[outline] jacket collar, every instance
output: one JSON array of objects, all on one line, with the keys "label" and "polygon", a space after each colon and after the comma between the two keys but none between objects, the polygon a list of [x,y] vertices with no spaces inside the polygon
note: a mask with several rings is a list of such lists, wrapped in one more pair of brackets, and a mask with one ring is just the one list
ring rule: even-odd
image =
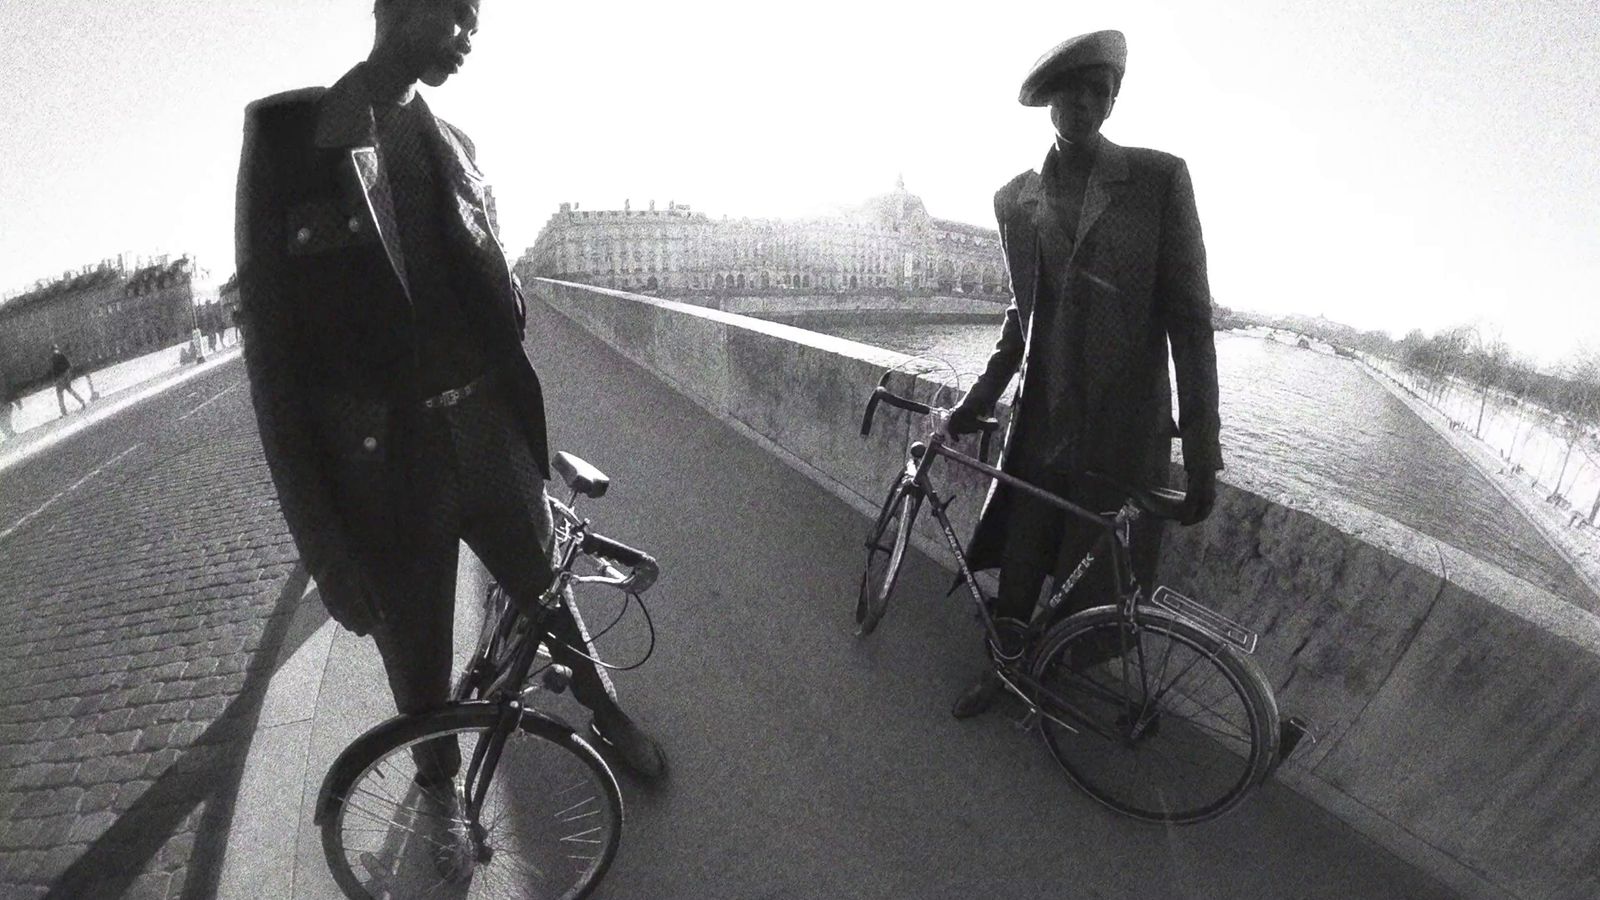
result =
[{"label": "jacket collar", "polygon": [[[1108,206],[1112,198],[1112,184],[1128,181],[1127,149],[1101,136],[1098,150],[1087,180],[1083,207],[1074,241],[1080,244],[1089,229]],[[1050,170],[1058,153],[1057,148],[1052,144],[1038,170],[1031,173],[1022,186],[1018,199],[1030,212],[1044,197],[1042,172]]]},{"label": "jacket collar", "polygon": [[374,118],[363,77],[364,62],[356,65],[331,86],[321,99],[319,113],[314,136],[315,145],[322,149],[374,145],[376,141]]}]

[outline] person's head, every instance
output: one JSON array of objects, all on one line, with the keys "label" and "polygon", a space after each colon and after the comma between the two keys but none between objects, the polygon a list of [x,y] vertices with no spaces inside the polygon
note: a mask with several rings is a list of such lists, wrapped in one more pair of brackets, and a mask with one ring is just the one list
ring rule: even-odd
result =
[{"label": "person's head", "polygon": [[1051,118],[1058,140],[1071,144],[1086,143],[1094,138],[1113,109],[1120,84],[1120,75],[1109,65],[1098,64],[1074,68],[1066,71],[1044,87]]},{"label": "person's head", "polygon": [[1126,68],[1127,45],[1124,35],[1117,31],[1099,31],[1073,37],[1051,49],[1037,60],[1025,79],[1019,94],[1019,102],[1030,107],[1048,106],[1058,140],[1071,144],[1086,142],[1094,138],[1114,106]]},{"label": "person's head", "polygon": [[466,56],[471,52],[471,36],[477,32],[480,0],[374,0],[375,33],[372,59],[381,61],[410,81],[419,80],[433,87],[441,85],[464,64]]}]

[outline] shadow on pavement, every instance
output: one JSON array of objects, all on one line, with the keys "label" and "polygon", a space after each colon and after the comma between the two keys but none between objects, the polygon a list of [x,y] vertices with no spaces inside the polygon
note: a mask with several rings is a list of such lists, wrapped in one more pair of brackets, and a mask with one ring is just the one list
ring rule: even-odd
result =
[{"label": "shadow on pavement", "polygon": [[[242,689],[194,743],[57,879],[44,897],[54,900],[122,896],[198,806],[204,805],[181,896],[185,900],[200,900],[216,895],[240,780],[253,733],[275,665],[249,667]],[[310,578],[302,566],[296,565],[275,603],[257,652],[275,660],[286,657],[279,650]]]}]

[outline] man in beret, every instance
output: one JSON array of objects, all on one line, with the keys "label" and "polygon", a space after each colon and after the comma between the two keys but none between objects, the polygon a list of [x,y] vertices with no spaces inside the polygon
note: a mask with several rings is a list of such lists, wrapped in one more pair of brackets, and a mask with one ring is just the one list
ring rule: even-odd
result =
[{"label": "man in beret", "polygon": [[[458,542],[465,540],[519,606],[536,611],[553,582],[553,523],[543,484],[550,474],[542,388],[523,347],[525,304],[498,237],[492,196],[465,133],[434,116],[415,85],[441,86],[464,64],[478,26],[479,0],[376,0],[371,54],[330,88],[310,88],[264,98],[249,105],[238,185],[236,247],[245,355],[262,444],[288,528],[333,618],[358,634],[373,633],[399,711],[422,714],[449,700]],[[582,628],[563,603],[553,611],[557,661],[572,667],[574,694],[593,711],[592,727],[624,764],[645,778],[660,775],[665,763],[659,748],[619,707],[601,670],[570,648],[583,646]],[[459,751],[448,747],[417,755],[418,781],[446,821],[457,820]],[[441,868],[459,872],[458,860],[440,857]]]},{"label": "man in beret", "polygon": [[[997,344],[981,376],[952,413],[950,434],[971,433],[1020,370],[1001,469],[1093,510],[1116,510],[1124,499],[1109,485],[1084,474],[1097,471],[1127,485],[1166,486],[1172,437],[1181,437],[1187,480],[1186,525],[1202,521],[1212,509],[1221,462],[1215,353],[1204,249],[1190,178],[1184,160],[1158,151],[1117,146],[1099,133],[1112,111],[1126,70],[1127,42],[1119,31],[1100,31],[1071,38],[1040,57],[1024,81],[1018,100],[1027,107],[1048,106],[1055,138],[1039,170],[1022,173],[996,192],[995,211],[1014,292]],[[968,552],[972,569],[1000,568],[996,615],[1028,621],[1048,575],[1061,580],[1082,558],[1102,532],[1054,506],[998,484],[991,489]],[[1160,547],[1161,520],[1145,515],[1133,526],[1133,567],[1141,586],[1151,589]],[[1085,575],[1057,616],[1110,599],[1110,563],[1102,558]],[[958,698],[952,714],[963,719],[988,709],[1001,685],[987,667],[982,678]],[[1168,368],[1168,343],[1177,381],[1181,428],[1173,421]]]}]

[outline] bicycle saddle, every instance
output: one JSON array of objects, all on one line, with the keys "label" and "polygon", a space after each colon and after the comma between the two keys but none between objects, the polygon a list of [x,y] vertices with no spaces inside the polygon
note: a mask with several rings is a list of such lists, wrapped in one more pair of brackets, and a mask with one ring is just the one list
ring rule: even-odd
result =
[{"label": "bicycle saddle", "polygon": [[575,455],[565,452],[557,452],[554,461],[554,468],[571,490],[590,498],[597,499],[603,496],[609,486],[609,478],[597,468]]}]

